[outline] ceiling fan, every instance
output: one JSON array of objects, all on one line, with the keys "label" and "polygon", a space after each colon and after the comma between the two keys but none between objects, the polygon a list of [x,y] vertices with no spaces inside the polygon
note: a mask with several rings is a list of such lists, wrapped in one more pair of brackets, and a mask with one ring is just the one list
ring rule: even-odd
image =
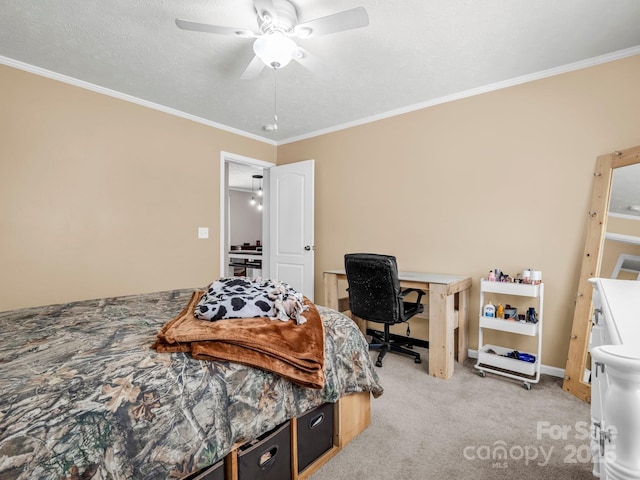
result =
[{"label": "ceiling fan", "polygon": [[249,79],[257,77],[265,66],[275,69],[283,68],[293,59],[314,73],[322,73],[317,61],[305,50],[296,44],[293,38],[306,39],[367,26],[369,22],[368,15],[364,7],[358,7],[302,23],[298,23],[296,7],[287,0],[254,0],[254,5],[257,16],[257,21],[260,32],[255,34],[252,30],[207,24],[186,20],[176,19],[176,24],[180,29],[255,39],[253,46],[255,56],[243,73],[240,79]]}]

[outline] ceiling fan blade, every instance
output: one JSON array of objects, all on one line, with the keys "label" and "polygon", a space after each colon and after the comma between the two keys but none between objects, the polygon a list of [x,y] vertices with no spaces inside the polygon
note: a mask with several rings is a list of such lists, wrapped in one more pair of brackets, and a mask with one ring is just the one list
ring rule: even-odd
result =
[{"label": "ceiling fan blade", "polygon": [[264,20],[265,15],[269,16],[273,20],[275,20],[277,16],[277,11],[275,6],[272,0],[254,0],[254,4],[256,11],[260,18]]},{"label": "ceiling fan blade", "polygon": [[252,79],[256,77],[261,73],[265,66],[264,62],[256,55],[249,64],[243,73],[240,78],[243,80],[247,80]]},{"label": "ceiling fan blade", "polygon": [[314,74],[324,79],[328,79],[333,76],[331,71],[318,57],[311,55],[308,51],[298,46],[298,50],[293,57],[294,60]]},{"label": "ceiling fan blade", "polygon": [[256,37],[255,33],[250,30],[207,24],[185,20],[177,19],[174,21],[180,29],[192,31],[226,35],[232,35],[249,38]]},{"label": "ceiling fan blade", "polygon": [[368,26],[369,24],[369,18],[365,7],[357,7],[355,8],[299,24],[295,28],[296,34],[301,38],[308,38],[335,33],[347,30]]}]

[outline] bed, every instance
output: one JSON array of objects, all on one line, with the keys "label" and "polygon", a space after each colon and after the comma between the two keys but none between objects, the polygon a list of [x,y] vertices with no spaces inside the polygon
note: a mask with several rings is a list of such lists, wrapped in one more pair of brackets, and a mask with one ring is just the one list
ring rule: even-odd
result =
[{"label": "bed", "polygon": [[332,404],[366,391],[378,397],[383,391],[369,356],[366,341],[354,323],[336,311],[318,306],[325,334],[324,387],[304,388],[274,373],[232,362],[197,360],[187,353],[161,353],[150,348],[161,328],[187,305],[193,293],[192,288],[0,312],[0,393],[0,479],[145,479],[184,478],[217,462],[229,454],[241,442],[253,439],[285,422],[328,402]]}]

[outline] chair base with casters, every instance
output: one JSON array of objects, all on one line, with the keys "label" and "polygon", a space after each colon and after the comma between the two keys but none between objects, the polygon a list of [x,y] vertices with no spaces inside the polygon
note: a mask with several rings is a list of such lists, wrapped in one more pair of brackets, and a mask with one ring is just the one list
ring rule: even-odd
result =
[{"label": "chair base with casters", "polygon": [[399,342],[390,339],[390,325],[385,323],[383,338],[375,334],[371,334],[372,339],[369,345],[369,350],[380,350],[375,365],[378,367],[382,367],[382,361],[387,352],[391,351],[408,355],[414,357],[414,363],[421,363],[420,353],[413,350],[411,345],[405,342]]}]

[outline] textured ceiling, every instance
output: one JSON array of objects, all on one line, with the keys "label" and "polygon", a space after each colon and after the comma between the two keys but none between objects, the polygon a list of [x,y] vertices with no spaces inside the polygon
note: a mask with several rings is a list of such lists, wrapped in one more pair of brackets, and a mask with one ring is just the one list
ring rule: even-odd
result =
[{"label": "textured ceiling", "polygon": [[227,181],[229,188],[239,190],[248,191],[252,191],[260,187],[259,180],[253,178],[254,175],[263,175],[264,173],[262,168],[247,164],[232,162],[228,162],[228,179]]},{"label": "textured ceiling", "polygon": [[0,0],[0,61],[13,66],[41,69],[96,86],[201,119],[205,122],[277,144],[410,109],[476,89],[611,54],[640,53],[640,0],[292,0],[301,22],[360,6],[367,8],[370,26],[296,42],[325,65],[324,75],[313,74],[295,62],[277,72],[277,109],[279,130],[267,133],[261,127],[274,119],[274,71],[267,68],[254,80],[239,80],[253,56],[251,39],[179,30],[174,23],[176,18],[258,31],[252,0],[64,0]]}]

